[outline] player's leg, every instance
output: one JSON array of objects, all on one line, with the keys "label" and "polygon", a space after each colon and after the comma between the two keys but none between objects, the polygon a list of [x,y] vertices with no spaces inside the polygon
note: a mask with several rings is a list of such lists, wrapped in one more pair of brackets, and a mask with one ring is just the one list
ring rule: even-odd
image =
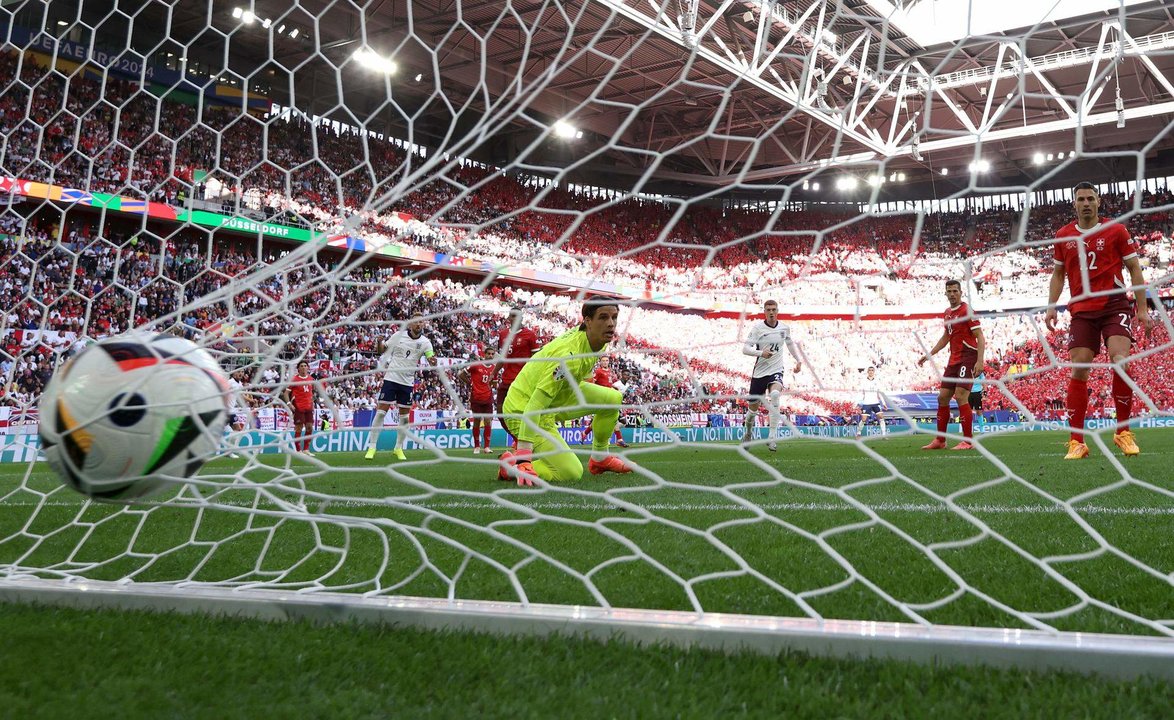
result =
[{"label": "player's leg", "polygon": [[754,439],[753,434],[754,425],[760,403],[756,397],[752,396],[748,402],[748,408],[743,421],[744,430],[743,443],[749,443]]},{"label": "player's leg", "polygon": [[744,428],[743,445],[752,442],[754,438],[753,431],[759,406],[763,402],[770,383],[770,377],[752,377],[748,393],[748,411],[744,419]]},{"label": "player's leg", "polygon": [[887,431],[886,422],[883,410],[879,410],[876,414],[879,423],[881,436],[883,437],[887,436]]},{"label": "player's leg", "polygon": [[479,443],[480,439],[481,421],[481,417],[475,412],[471,420],[470,426],[471,428],[474,454],[480,454],[481,451]]},{"label": "player's leg", "polygon": [[951,449],[958,450],[967,450],[973,448],[973,415],[969,400],[970,389],[967,385],[960,384],[955,387],[953,396],[958,405],[964,439]]},{"label": "player's leg", "polygon": [[378,439],[383,429],[386,415],[394,398],[394,391],[393,384],[385,379],[382,384],[380,393],[377,403],[377,409],[369,433],[366,455],[366,459],[373,459],[375,455]]},{"label": "player's leg", "polygon": [[496,410],[499,417],[503,418],[502,425],[507,435],[507,443],[516,447],[517,443],[517,437],[511,428],[511,423],[504,421],[504,407],[505,401],[512,383],[510,384],[503,384],[498,386],[495,397],[496,403]]},{"label": "player's leg", "polygon": [[1101,344],[1100,323],[1093,319],[1075,315],[1071,317],[1070,335],[1070,361],[1073,365],[1066,395],[1066,404],[1071,432],[1065,459],[1080,459],[1088,457],[1089,453],[1087,446],[1084,442],[1084,429],[1088,403],[1088,380],[1090,372],[1089,364],[1093,362]]},{"label": "player's leg", "polygon": [[857,437],[861,436],[863,432],[866,422],[868,415],[866,410],[864,406],[860,406],[860,419],[857,425],[856,432]]},{"label": "player's leg", "polygon": [[1105,342],[1110,358],[1114,364],[1112,379],[1112,396],[1116,407],[1117,428],[1113,438],[1115,443],[1126,456],[1138,455],[1140,451],[1129,425],[1133,412],[1134,393],[1128,374],[1128,358],[1133,345],[1128,324],[1116,322],[1104,326]]},{"label": "player's leg", "polygon": [[487,415],[483,419],[483,442],[482,444],[483,452],[487,454],[491,452],[491,442],[493,423],[492,406],[487,406]]},{"label": "player's leg", "polygon": [[292,411],[291,433],[292,439],[292,445],[295,452],[302,452],[301,437],[301,430],[299,421],[300,417],[300,413],[296,409]]},{"label": "player's leg", "polygon": [[[937,437],[922,448],[929,450],[944,449],[946,445],[945,436],[948,430],[950,414],[949,402],[953,395],[954,384],[950,382],[948,377],[943,377],[937,400],[936,429]],[[946,368],[948,376],[950,368]]]},{"label": "player's leg", "polygon": [[601,474],[605,472],[627,473],[632,469],[618,457],[609,453],[609,444],[617,424],[623,395],[617,390],[586,382],[582,382],[579,387],[588,410],[572,409],[558,414],[555,419],[560,422],[592,414],[592,451],[588,469],[593,474]]},{"label": "player's leg", "polygon": [[544,428],[545,436],[535,441],[533,446],[532,465],[537,476],[548,482],[555,483],[575,482],[583,477],[583,467],[581,461],[569,447],[555,427]]},{"label": "player's leg", "polygon": [[983,391],[976,392],[972,391],[969,396],[968,403],[975,418],[977,418],[980,424],[985,422],[983,415],[983,405],[982,401],[983,395]]},{"label": "player's leg", "polygon": [[581,479],[583,472],[582,464],[557,431],[555,414],[547,414],[537,419],[522,417],[511,417],[506,420],[510,434],[517,438],[518,447],[516,453],[507,451],[502,454],[498,478],[505,481],[516,480],[519,486],[533,486],[537,478],[549,482],[572,482]]},{"label": "player's leg", "polygon": [[768,440],[767,449],[773,452],[777,450],[777,445],[776,441],[780,418],[781,395],[783,387],[781,382],[775,381],[770,384],[767,395],[768,423],[769,424],[767,434]]},{"label": "player's leg", "polygon": [[395,442],[393,450],[394,456],[400,460],[405,460],[404,448],[406,439],[409,432],[411,407],[410,395],[405,399],[404,394],[401,390],[400,396],[397,400],[397,418],[394,426],[395,436]]},{"label": "player's leg", "polygon": [[304,453],[306,449],[306,426],[303,420],[303,415],[302,411],[295,411],[295,417],[293,429],[294,435],[294,445],[297,452]]}]

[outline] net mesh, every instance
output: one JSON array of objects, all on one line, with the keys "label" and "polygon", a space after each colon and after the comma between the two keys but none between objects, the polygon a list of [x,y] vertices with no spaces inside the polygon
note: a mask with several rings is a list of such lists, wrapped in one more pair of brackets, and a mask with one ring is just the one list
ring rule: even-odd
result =
[{"label": "net mesh", "polygon": [[[982,320],[987,359],[980,430],[1065,426],[1066,314],[1054,333],[1043,326],[1054,231],[1073,218],[1069,194],[1055,194],[1053,176],[1096,154],[1132,180],[1102,185],[1102,215],[1122,219],[1140,242],[1156,324],[1131,367],[1136,413],[1158,428],[1169,410],[1170,324],[1160,299],[1170,263],[1170,192],[1144,180],[1146,155],[1170,133],[1163,116],[1142,114],[1142,94],[1163,102],[1170,46],[1141,13],[1094,27],[1065,60],[1034,52],[1046,26],[963,40],[999,46],[960,71],[951,52],[908,54],[914,34],[893,14],[827,3],[567,3],[354,4],[345,8],[304,0],[287,7],[61,7],[5,2],[6,42],[0,52],[0,361],[4,391],[0,413],[0,579],[26,576],[346,592],[1174,635],[1170,560],[1164,545],[1174,522],[1174,487],[1159,465],[1172,446],[1160,430],[1142,431],[1146,452],[1131,464],[1113,446],[1108,360],[1098,357],[1089,409],[1094,469],[1063,467],[1060,434],[1007,433],[966,456],[926,457],[909,429],[935,409],[897,399],[935,392],[945,356],[917,365],[941,334],[942,282],[957,277]],[[212,351],[240,388],[224,454],[162,499],[129,505],[93,504],[60,484],[38,456],[36,404],[52,371],[89,341],[140,327],[183,334]],[[514,310],[543,344],[579,322],[581,298],[596,290],[620,297],[619,338],[610,351],[633,473],[525,488],[498,482],[498,454],[472,454],[470,389],[459,372],[495,357]],[[423,317],[443,373],[420,367],[403,461],[391,460],[389,430],[373,463],[362,456],[383,377],[377,344],[413,315]],[[758,409],[753,444],[741,444],[752,363],[742,344],[766,299],[782,306],[804,369],[786,376],[778,435]],[[1052,171],[987,173],[985,157],[1028,135],[1045,104],[1076,119],[1049,136]],[[301,359],[317,377],[316,457],[294,451],[283,390]],[[1103,145],[1105,115],[1146,126],[1149,139]],[[884,200],[908,172],[934,199],[916,203]],[[586,464],[585,421],[561,429]],[[889,405],[884,427],[859,410],[873,396]],[[947,186],[942,161],[968,179]],[[500,451],[506,435],[496,423],[491,443]],[[1057,75],[1085,71],[1087,86]]]}]

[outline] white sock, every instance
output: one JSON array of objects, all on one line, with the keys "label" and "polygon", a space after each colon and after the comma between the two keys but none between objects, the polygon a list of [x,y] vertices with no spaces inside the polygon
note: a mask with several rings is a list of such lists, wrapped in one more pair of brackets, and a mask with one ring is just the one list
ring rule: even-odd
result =
[{"label": "white sock", "polygon": [[401,410],[397,415],[397,422],[395,426],[396,436],[394,450],[402,450],[404,446],[406,433],[406,424],[404,421],[404,414]]},{"label": "white sock", "polygon": [[768,439],[775,440],[780,417],[779,396],[777,393],[772,393],[768,403],[768,416],[769,420]]},{"label": "white sock", "polygon": [[751,439],[753,430],[754,420],[754,411],[748,411],[744,421],[744,425],[745,439]]},{"label": "white sock", "polygon": [[382,430],[384,421],[386,414],[386,410],[377,410],[369,435],[368,445],[368,449],[376,448],[378,438]]},{"label": "white sock", "polygon": [[857,427],[857,435],[862,434],[866,423],[864,418],[862,418]]},{"label": "white sock", "polygon": [[608,457],[608,453],[604,451],[593,451],[591,454],[591,459],[595,461],[602,461]]},{"label": "white sock", "polygon": [[881,436],[887,434],[886,424],[885,420],[882,415],[879,420],[881,431]]}]

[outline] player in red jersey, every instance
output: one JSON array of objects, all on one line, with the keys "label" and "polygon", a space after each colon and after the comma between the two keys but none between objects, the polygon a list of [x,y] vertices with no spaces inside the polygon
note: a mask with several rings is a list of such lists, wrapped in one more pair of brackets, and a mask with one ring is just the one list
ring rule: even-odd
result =
[{"label": "player in red jersey", "polygon": [[946,448],[945,436],[950,418],[950,401],[952,397],[957,401],[964,438],[952,450],[973,450],[972,440],[973,412],[969,402],[969,394],[974,377],[981,372],[984,365],[985,342],[978,318],[973,315],[967,303],[963,302],[961,282],[949,279],[946,283],[946,296],[950,306],[944,313],[945,330],[928,355],[919,358],[918,365],[922,365],[932,356],[948,345],[950,349],[949,362],[943,374],[938,397],[937,422],[937,437],[922,449],[933,450]]},{"label": "player in red jersey", "polygon": [[1135,314],[1147,336],[1153,324],[1144,300],[1135,303],[1126,296],[1128,288],[1122,280],[1122,269],[1128,269],[1132,286],[1144,292],[1145,283],[1138,257],[1138,246],[1124,226],[1099,217],[1099,193],[1091,183],[1081,182],[1074,189],[1074,204],[1077,220],[1060,229],[1053,247],[1054,269],[1051,277],[1045,323],[1049,330],[1055,330],[1057,315],[1056,305],[1067,281],[1071,295],[1068,306],[1071,317],[1069,349],[1072,367],[1067,394],[1067,407],[1072,430],[1065,459],[1082,459],[1090,455],[1083,434],[1087,410],[1089,366],[1099,352],[1103,341],[1113,365],[1112,392],[1117,414],[1117,430],[1113,440],[1127,457],[1140,452],[1128,423],[1132,415],[1133,389],[1128,378],[1127,365],[1133,342],[1131,322]]},{"label": "player in red jersey", "polygon": [[310,446],[314,423],[314,379],[310,372],[309,363],[303,360],[298,363],[297,372],[283,392],[285,401],[292,406],[295,449],[305,455],[313,456]]},{"label": "player in red jersey", "polygon": [[[490,442],[493,424],[494,398],[492,386],[496,367],[491,363],[483,361],[461,369],[458,374],[461,379],[470,382],[470,410],[473,414],[471,427],[475,454],[491,452]],[[481,354],[478,350],[475,355],[478,359]],[[483,423],[483,436],[481,433]]]},{"label": "player in red jersey", "polygon": [[[499,344],[498,357],[504,359],[497,364],[501,374],[497,383],[496,396],[496,411],[500,417],[503,412],[503,405],[511,385],[526,362],[539,348],[539,341],[534,331],[522,324],[523,318],[520,310],[515,309],[510,311],[509,324],[501,329],[498,336]],[[510,437],[511,445],[517,442],[507,428],[506,433]]]},{"label": "player in red jersey", "polygon": [[[600,357],[594,372],[591,382],[602,387],[618,389],[622,394],[627,389],[621,381],[613,379],[610,369],[610,357],[605,355]],[[615,445],[625,448],[629,446],[623,439],[621,427],[617,425],[613,436]],[[583,435],[583,443],[587,444],[591,440],[592,428],[589,423]]]}]

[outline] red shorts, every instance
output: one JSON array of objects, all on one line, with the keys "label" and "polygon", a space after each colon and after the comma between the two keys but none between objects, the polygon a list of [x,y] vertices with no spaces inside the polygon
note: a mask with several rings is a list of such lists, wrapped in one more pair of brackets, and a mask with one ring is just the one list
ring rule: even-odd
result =
[{"label": "red shorts", "polygon": [[1111,336],[1125,336],[1132,342],[1131,326],[1135,311],[1133,305],[1119,305],[1115,308],[1086,313],[1073,314],[1071,318],[1069,349],[1086,348],[1097,354],[1101,350],[1102,340],[1106,343]]},{"label": "red shorts", "polygon": [[977,352],[972,351],[963,354],[959,362],[949,364],[945,369],[941,383],[942,388],[957,386],[964,386],[969,390],[974,381],[974,370],[977,363]]},{"label": "red shorts", "polygon": [[485,401],[471,400],[470,403],[469,408],[472,413],[479,415],[491,415],[494,411],[494,404],[490,401]]},{"label": "red shorts", "polygon": [[306,425],[314,425],[314,413],[313,409],[302,410],[298,409],[294,409],[293,414],[293,422],[295,426]]}]

